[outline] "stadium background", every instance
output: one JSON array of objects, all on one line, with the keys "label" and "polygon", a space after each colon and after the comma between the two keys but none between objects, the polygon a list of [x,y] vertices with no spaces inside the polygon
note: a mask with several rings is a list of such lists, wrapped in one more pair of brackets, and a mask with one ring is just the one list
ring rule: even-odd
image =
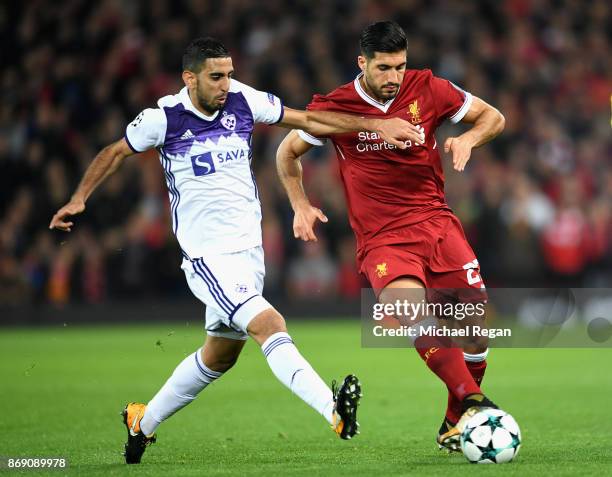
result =
[{"label": "stadium background", "polygon": [[[0,324],[45,325],[3,327],[0,331],[0,403],[6,412],[0,414],[0,456],[66,456],[75,475],[123,475],[132,471],[155,475],[446,475],[466,471],[464,458],[437,453],[433,440],[446,404],[446,390],[409,349],[361,349],[358,314],[361,282],[354,269],[354,246],[332,150],[316,149],[304,162],[307,192],[331,219],[318,230],[320,243],[306,246],[292,239],[292,214],[275,175],[274,153],[286,130],[262,126],[255,134],[254,166],[262,198],[267,269],[266,294],[290,319],[289,330],[304,354],[327,382],[350,370],[362,379],[365,394],[360,414],[363,435],[349,443],[339,441],[312,412],[274,379],[254,342],[247,344],[239,364],[194,404],[160,427],[159,443],[148,450],[140,469],[126,469],[120,453],[126,435],[117,414],[127,400],[149,400],[179,361],[202,343],[201,307],[189,293],[179,267],[180,253],[169,228],[168,200],[159,163],[152,153],[132,157],[94,194],[70,235],[46,229],[53,213],[65,202],[98,149],[122,136],[127,123],[160,96],[180,89],[180,55],[191,37],[214,34],[230,47],[238,79],[280,96],[290,107],[304,107],[314,92],[326,92],[355,77],[358,34],[372,20],[394,18],[405,28],[410,42],[408,66],[430,68],[495,105],[506,115],[506,131],[490,145],[476,151],[464,174],[447,170],[446,193],[477,253],[488,287],[612,286],[612,146],[610,120],[612,11],[609,2],[568,0],[445,1],[441,0],[365,1],[209,1],[31,1],[0,4]],[[612,435],[603,431],[612,392],[610,349],[495,349],[490,358],[484,391],[518,419],[526,443],[512,466],[477,470],[486,475],[607,475],[612,464]],[[457,129],[441,129],[437,142]],[[322,320],[291,320],[309,315]],[[353,320],[332,320],[344,314]]]},{"label": "stadium background", "polygon": [[[126,123],[161,96],[179,90],[181,52],[192,37],[211,34],[223,40],[232,53],[237,79],[280,96],[290,107],[303,108],[315,92],[326,92],[355,77],[359,31],[374,19],[394,18],[405,28],[409,39],[408,67],[428,67],[498,107],[507,119],[505,132],[490,145],[475,151],[465,174],[446,169],[446,193],[480,260],[484,277],[489,286],[612,286],[612,144],[610,132],[610,95],[612,91],[611,8],[608,2],[524,0],[465,2],[433,1],[276,1],[99,1],[71,1],[6,2],[0,7],[2,99],[0,109],[0,303],[5,307],[80,304],[131,303],[138,301],[193,302],[179,266],[180,255],[169,225],[168,201],[161,168],[153,152],[132,157],[91,198],[71,235],[46,229],[52,214],[67,201],[87,165],[101,147],[123,136]],[[319,148],[303,161],[306,191],[330,218],[329,224],[318,228],[319,243],[306,245],[292,239],[292,213],[275,173],[275,150],[287,130],[261,125],[254,136],[254,168],[261,193],[267,274],[266,295],[279,303],[307,300],[311,303],[355,302],[363,284],[354,268],[354,240],[347,221],[335,156],[331,147]],[[440,130],[439,141],[457,128]]]}]

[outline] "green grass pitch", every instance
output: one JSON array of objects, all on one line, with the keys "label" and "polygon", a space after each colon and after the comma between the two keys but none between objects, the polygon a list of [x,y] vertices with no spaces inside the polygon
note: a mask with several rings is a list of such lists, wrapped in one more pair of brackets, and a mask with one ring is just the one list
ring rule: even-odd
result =
[{"label": "green grass pitch", "polygon": [[199,398],[160,427],[157,444],[148,449],[140,466],[126,467],[121,454],[125,433],[119,414],[126,400],[148,401],[183,357],[202,343],[202,326],[185,324],[3,329],[0,333],[0,456],[65,456],[71,465],[67,471],[22,471],[23,475],[208,475],[375,475],[380,476],[403,475],[608,475],[612,467],[612,435],[609,431],[612,388],[612,349],[493,349],[483,389],[504,409],[515,416],[523,432],[523,448],[515,461],[506,465],[473,466],[460,455],[448,455],[439,451],[433,440],[445,409],[446,391],[411,349],[361,349],[358,322],[324,321],[319,322],[289,322],[290,331],[300,349],[327,382],[353,371],[362,379],[364,394],[360,415],[362,434],[352,441],[341,441],[331,432],[324,420],[281,385],[271,374],[255,342],[248,343],[236,368],[201,394]]}]

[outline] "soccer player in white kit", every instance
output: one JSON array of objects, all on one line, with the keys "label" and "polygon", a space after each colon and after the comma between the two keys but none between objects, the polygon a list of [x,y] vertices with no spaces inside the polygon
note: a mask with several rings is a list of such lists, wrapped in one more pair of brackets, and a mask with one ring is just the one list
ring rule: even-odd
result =
[{"label": "soccer player in white kit", "polygon": [[356,413],[361,391],[360,383],[354,375],[347,376],[339,389],[331,390],[298,351],[287,331],[284,319],[262,296],[264,273],[260,206],[257,187],[250,165],[252,157],[251,138],[255,123],[275,124],[319,135],[355,131],[372,131],[398,147],[405,147],[402,141],[419,139],[420,132],[408,122],[398,119],[383,121],[327,112],[305,112],[284,107],[277,96],[256,90],[233,79],[232,61],[228,51],[218,40],[200,37],[190,44],[183,57],[183,79],[185,86],[179,93],[160,98],[157,108],[144,109],[127,127],[124,138],[104,148],[90,164],[71,200],[54,215],[49,227],[69,232],[74,224],[68,218],[84,211],[86,201],[97,186],[119,167],[125,157],[154,148],[158,151],[168,187],[173,228],[183,255],[182,266],[191,292],[206,305],[206,338],[204,346],[185,358],[149,403],[128,403],[122,413],[129,433],[125,451],[126,463],[139,463],[147,446],[156,440],[155,432],[160,423],[194,400],[200,392],[234,365],[249,335],[259,344],[272,371],[281,382],[324,417],[341,438],[349,439],[358,432]]}]

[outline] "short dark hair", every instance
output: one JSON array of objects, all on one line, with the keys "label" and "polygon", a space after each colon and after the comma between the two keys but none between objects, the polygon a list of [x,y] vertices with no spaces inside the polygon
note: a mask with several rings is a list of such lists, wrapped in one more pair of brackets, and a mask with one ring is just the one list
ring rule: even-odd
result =
[{"label": "short dark hair", "polygon": [[392,53],[402,51],[407,49],[408,43],[404,30],[394,21],[383,21],[369,24],[362,32],[360,39],[360,47],[362,55],[368,58],[373,58],[376,52]]},{"label": "short dark hair", "polygon": [[185,51],[182,60],[182,64],[183,70],[191,71],[195,73],[199,73],[206,59],[211,58],[222,58],[230,56],[229,52],[225,46],[217,39],[210,37],[195,38],[188,46]]}]

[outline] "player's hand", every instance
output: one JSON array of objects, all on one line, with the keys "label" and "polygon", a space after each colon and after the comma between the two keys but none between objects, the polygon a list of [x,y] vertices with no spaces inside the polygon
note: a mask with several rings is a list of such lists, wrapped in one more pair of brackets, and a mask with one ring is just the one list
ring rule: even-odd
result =
[{"label": "player's hand", "polygon": [[317,220],[319,220],[324,223],[328,222],[328,219],[321,210],[309,204],[307,204],[296,208],[294,218],[293,225],[294,237],[306,241],[317,241],[317,238],[314,232],[314,226]]},{"label": "player's hand", "polygon": [[64,231],[71,232],[71,227],[75,224],[66,221],[67,218],[81,213],[85,210],[85,204],[83,201],[73,199],[57,211],[58,212],[53,216],[48,229],[58,229]]},{"label": "player's hand", "polygon": [[409,140],[418,145],[424,144],[425,140],[424,128],[420,126],[416,126],[405,120],[398,118],[390,118],[392,119],[382,120],[378,132],[381,138],[388,143],[392,144],[401,149],[407,149],[406,141]]},{"label": "player's hand", "polygon": [[463,171],[471,156],[472,144],[467,140],[460,137],[448,137],[444,144],[444,149],[445,153],[452,152],[453,168],[457,171]]}]

